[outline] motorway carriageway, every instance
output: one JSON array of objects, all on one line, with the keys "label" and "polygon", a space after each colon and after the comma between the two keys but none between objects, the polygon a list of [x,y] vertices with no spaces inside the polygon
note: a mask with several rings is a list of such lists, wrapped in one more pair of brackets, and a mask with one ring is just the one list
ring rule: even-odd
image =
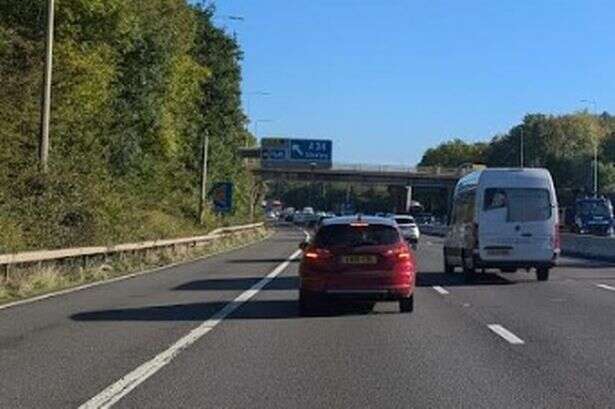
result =
[{"label": "motorway carriageway", "polygon": [[533,274],[487,274],[466,285],[461,274],[447,275],[442,272],[442,240],[424,236],[418,249],[420,275],[413,314],[399,314],[397,303],[381,303],[370,313],[345,308],[327,316],[303,318],[297,314],[297,245],[304,235],[296,229],[283,226],[271,239],[236,251],[141,276],[27,304],[0,310],[0,408],[116,407],[121,408],[515,408],[615,408],[615,265],[564,258],[547,283],[537,283]]}]

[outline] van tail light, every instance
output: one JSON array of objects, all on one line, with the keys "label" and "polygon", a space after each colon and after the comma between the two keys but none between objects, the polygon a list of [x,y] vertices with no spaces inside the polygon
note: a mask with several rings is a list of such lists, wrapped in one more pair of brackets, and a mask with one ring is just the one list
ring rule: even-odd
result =
[{"label": "van tail light", "polygon": [[552,246],[553,250],[558,251],[561,247],[561,237],[560,232],[559,223],[555,223],[554,227],[554,231],[552,237]]}]

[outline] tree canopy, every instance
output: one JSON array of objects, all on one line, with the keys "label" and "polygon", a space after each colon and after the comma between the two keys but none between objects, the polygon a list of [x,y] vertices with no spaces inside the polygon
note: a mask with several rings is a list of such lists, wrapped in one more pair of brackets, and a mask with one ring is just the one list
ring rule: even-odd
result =
[{"label": "tree canopy", "polygon": [[540,114],[529,114],[524,117],[523,121],[504,134],[494,136],[489,143],[466,143],[458,139],[443,143],[437,147],[426,151],[420,164],[424,166],[454,166],[466,162],[477,162],[499,167],[516,167],[520,165],[521,137],[524,142],[524,166],[547,167],[553,175],[558,189],[564,198],[570,198],[576,194],[592,191],[592,164],[594,147],[598,147],[599,159],[599,171],[600,191],[604,193],[615,193],[615,169],[613,165],[615,161],[615,118],[606,112],[600,115],[593,115],[585,111],[570,114],[557,116]]},{"label": "tree canopy", "polygon": [[487,144],[483,143],[467,143],[459,139],[455,139],[441,144],[437,147],[428,149],[423,156],[419,166],[438,166],[451,168],[455,168],[465,163],[483,162],[486,151]]}]

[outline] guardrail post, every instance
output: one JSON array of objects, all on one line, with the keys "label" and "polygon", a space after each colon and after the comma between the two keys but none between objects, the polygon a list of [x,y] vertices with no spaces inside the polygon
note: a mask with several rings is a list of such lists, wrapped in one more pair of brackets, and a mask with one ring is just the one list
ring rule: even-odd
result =
[{"label": "guardrail post", "polygon": [[10,266],[9,264],[5,264],[4,267],[4,282],[7,284],[10,278]]}]

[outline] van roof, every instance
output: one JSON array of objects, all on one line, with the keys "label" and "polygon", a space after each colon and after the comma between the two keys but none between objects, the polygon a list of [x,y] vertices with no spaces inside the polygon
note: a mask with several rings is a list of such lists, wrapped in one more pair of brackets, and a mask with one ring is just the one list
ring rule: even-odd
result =
[{"label": "van roof", "polygon": [[515,187],[519,186],[530,187],[548,187],[552,186],[552,179],[548,170],[543,168],[487,168],[469,174],[460,179],[457,188],[458,192],[480,185],[484,185],[504,187]]}]

